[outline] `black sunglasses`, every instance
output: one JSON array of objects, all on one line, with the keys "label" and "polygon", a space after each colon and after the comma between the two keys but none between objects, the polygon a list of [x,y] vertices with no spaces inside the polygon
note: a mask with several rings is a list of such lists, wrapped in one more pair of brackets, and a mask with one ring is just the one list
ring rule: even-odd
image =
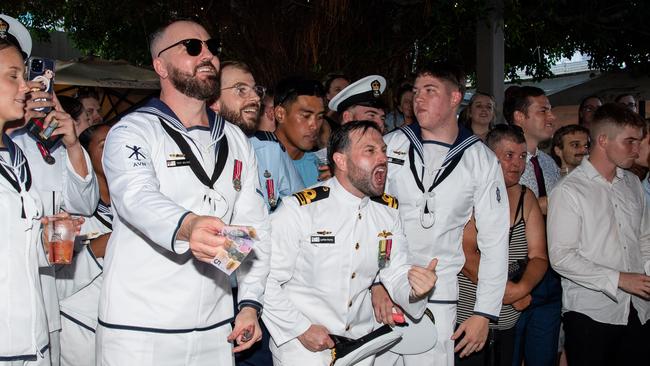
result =
[{"label": "black sunglasses", "polygon": [[219,56],[221,49],[221,44],[219,40],[212,38],[205,41],[198,39],[185,39],[175,43],[167,47],[159,52],[157,56],[158,58],[164,52],[178,45],[183,45],[186,49],[187,54],[191,56],[197,56],[201,53],[204,43],[210,52],[215,56]]}]

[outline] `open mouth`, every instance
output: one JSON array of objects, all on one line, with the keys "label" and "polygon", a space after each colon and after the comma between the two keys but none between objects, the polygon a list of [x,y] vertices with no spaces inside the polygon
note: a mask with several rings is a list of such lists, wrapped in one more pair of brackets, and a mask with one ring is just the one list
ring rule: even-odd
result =
[{"label": "open mouth", "polygon": [[386,165],[380,165],[373,170],[373,183],[377,186],[382,187],[385,185],[387,169]]}]

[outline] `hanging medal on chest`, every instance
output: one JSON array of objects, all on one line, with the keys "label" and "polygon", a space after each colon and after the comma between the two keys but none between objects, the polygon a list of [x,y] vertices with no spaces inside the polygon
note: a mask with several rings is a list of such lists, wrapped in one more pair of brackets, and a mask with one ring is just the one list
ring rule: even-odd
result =
[{"label": "hanging medal on chest", "polygon": [[422,227],[427,229],[432,227],[435,221],[435,192],[425,192],[423,196],[419,203],[420,207],[420,219]]},{"label": "hanging medal on chest", "polygon": [[241,189],[241,185],[242,165],[242,161],[235,159],[234,162],[233,172],[233,176],[232,180],[234,189],[239,192]]},{"label": "hanging medal on chest", "polygon": [[392,233],[384,230],[378,234],[379,239],[378,250],[378,265],[379,269],[385,268],[388,261],[390,261],[390,257],[392,246]]},{"label": "hanging medal on chest", "polygon": [[274,182],[271,176],[271,173],[267,170],[265,170],[264,175],[266,179],[266,187],[269,205],[270,205],[271,209],[275,208],[277,204],[277,200],[275,196],[274,187]]}]

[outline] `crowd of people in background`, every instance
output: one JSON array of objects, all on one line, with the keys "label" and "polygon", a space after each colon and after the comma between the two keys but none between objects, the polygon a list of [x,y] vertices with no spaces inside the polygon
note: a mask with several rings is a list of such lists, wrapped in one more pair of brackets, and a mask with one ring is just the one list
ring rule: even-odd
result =
[{"label": "crowd of people in background", "polygon": [[[609,103],[592,94],[581,101],[575,123],[559,127],[545,91],[533,86],[509,86],[501,106],[491,94],[476,90],[463,108],[467,80],[458,66],[444,61],[421,65],[411,79],[392,86],[394,101],[385,100],[389,84],[383,75],[369,75],[356,80],[340,72],[329,73],[322,81],[299,76],[285,78],[272,87],[260,86],[246,60],[220,61],[218,44],[201,25],[191,21],[174,21],[155,32],[149,41],[153,68],[160,78],[161,93],[111,124],[103,122],[100,94],[85,88],[73,97],[44,92],[39,83],[24,79],[25,63],[32,50],[28,31],[13,18],[0,14],[0,149],[0,254],[0,365],[328,365],[332,363],[370,365],[631,365],[648,363],[650,331],[650,136],[635,95],[624,94]],[[253,227],[256,239],[254,250],[230,277],[213,265],[213,259],[229,243],[222,231],[231,226]],[[52,266],[44,249],[43,228],[52,220],[74,218],[77,232],[72,263]],[[404,352],[390,330],[409,332],[402,325],[430,315],[435,321],[435,344],[404,338],[413,352]],[[51,146],[40,140],[25,124],[36,119],[55,127]],[[344,353],[338,347],[348,339],[363,339]]]}]

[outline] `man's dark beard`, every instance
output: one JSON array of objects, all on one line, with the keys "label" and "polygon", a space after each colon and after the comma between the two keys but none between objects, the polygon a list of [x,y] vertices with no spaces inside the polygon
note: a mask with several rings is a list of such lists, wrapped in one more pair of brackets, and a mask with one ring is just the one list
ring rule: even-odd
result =
[{"label": "man's dark beard", "polygon": [[202,81],[196,78],[196,70],[201,67],[208,66],[215,67],[210,63],[202,63],[195,68],[193,75],[184,72],[170,65],[170,72],[169,74],[170,80],[175,88],[186,96],[196,99],[204,101],[217,99],[220,94],[220,76],[219,71],[214,75],[208,77],[206,80]]},{"label": "man's dark beard", "polygon": [[252,123],[245,121],[242,117],[241,112],[234,111],[228,108],[223,104],[220,103],[219,108],[219,113],[223,118],[232,123],[236,125],[243,131],[245,135],[250,136],[254,135],[259,125],[260,120],[259,116],[260,116],[259,112],[256,119]]}]

